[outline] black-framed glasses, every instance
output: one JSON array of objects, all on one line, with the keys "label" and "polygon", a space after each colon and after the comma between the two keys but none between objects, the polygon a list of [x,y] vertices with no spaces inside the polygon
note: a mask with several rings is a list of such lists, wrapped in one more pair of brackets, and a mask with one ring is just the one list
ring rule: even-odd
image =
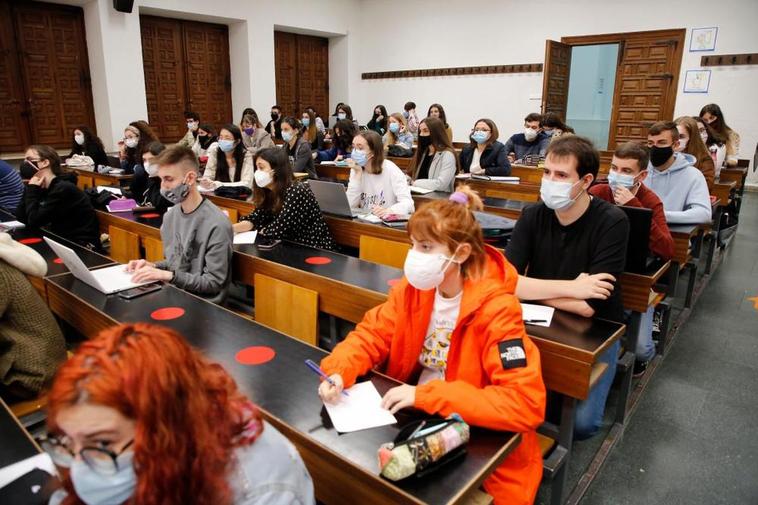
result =
[{"label": "black-framed glasses", "polygon": [[[94,471],[102,475],[115,475],[119,469],[117,460],[118,456],[124,453],[134,442],[134,438],[123,447],[117,453],[106,448],[90,446],[84,447],[79,451],[79,455],[88,467]],[[66,445],[64,441],[56,437],[44,437],[38,440],[41,447],[59,467],[69,468],[72,464],[76,457],[76,453]]]}]

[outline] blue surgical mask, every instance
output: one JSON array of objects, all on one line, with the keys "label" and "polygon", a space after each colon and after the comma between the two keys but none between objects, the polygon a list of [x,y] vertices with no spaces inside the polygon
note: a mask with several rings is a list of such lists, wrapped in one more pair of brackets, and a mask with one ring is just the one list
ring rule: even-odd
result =
[{"label": "blue surgical mask", "polygon": [[222,139],[218,140],[218,145],[221,150],[226,153],[233,151],[235,147],[234,141],[232,140],[227,140]]},{"label": "blue surgical mask", "polygon": [[554,181],[543,178],[541,182],[540,195],[541,199],[546,206],[553,210],[565,210],[575,202],[579,195],[572,199],[570,195],[575,185],[581,183],[581,179],[573,184],[569,182]]},{"label": "blue surgical mask", "polygon": [[551,136],[554,134],[555,130],[554,129],[550,129],[544,128],[543,131],[547,136]]},{"label": "blue surgical mask", "polygon": [[101,475],[90,468],[85,462],[80,459],[73,462],[70,469],[72,483],[78,497],[88,505],[105,505],[122,504],[129,500],[134,493],[137,483],[137,479],[133,464],[133,450],[122,454],[117,457],[117,472],[112,475]]},{"label": "blue surgical mask", "polygon": [[406,120],[407,119],[409,118],[409,112],[407,111],[403,111],[403,116],[404,116]]},{"label": "blue surgical mask", "polygon": [[302,121],[301,120],[303,126],[307,128],[310,124],[310,118],[303,118]]},{"label": "blue surgical mask", "polygon": [[400,124],[395,122],[396,123],[390,123],[389,126],[389,131],[393,133],[398,133],[400,129]]},{"label": "blue surgical mask", "polygon": [[623,187],[629,189],[635,186],[635,176],[631,175],[623,174],[613,171],[608,172],[608,181],[609,185],[613,188],[618,187]]},{"label": "blue surgical mask", "polygon": [[489,138],[490,137],[490,133],[489,132],[481,131],[475,131],[471,136],[472,139],[478,144],[482,144],[486,142]]},{"label": "blue surgical mask", "polygon": [[368,160],[368,156],[366,152],[361,150],[354,149],[351,153],[350,156],[359,166],[364,167]]},{"label": "blue surgical mask", "polygon": [[282,134],[282,139],[286,142],[290,142],[292,139],[294,135],[294,132],[292,131],[282,131],[281,136]]}]

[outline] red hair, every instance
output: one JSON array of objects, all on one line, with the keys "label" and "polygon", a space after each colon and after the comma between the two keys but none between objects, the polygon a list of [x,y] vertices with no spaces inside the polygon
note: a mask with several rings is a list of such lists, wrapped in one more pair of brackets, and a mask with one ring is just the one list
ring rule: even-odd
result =
[{"label": "red hair", "polygon": [[[81,344],[75,355],[58,370],[48,398],[48,428],[51,433],[60,433],[55,420],[62,409],[82,401],[110,407],[135,421],[134,464],[138,482],[132,503],[143,505],[201,503],[228,504],[233,500],[227,479],[234,461],[232,450],[252,443],[263,428],[258,409],[239,392],[235,382],[221,366],[207,360],[174,330],[152,324],[137,323],[119,325],[102,331],[97,337]],[[68,476],[63,484],[68,491],[67,505],[80,503]]]}]

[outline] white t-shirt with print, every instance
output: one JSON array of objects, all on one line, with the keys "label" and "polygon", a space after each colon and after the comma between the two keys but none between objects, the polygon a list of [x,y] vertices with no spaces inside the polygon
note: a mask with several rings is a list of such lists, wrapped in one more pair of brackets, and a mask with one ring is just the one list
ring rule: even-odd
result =
[{"label": "white t-shirt with print", "polygon": [[452,298],[444,298],[437,289],[435,296],[434,306],[421,353],[419,357],[419,363],[424,367],[417,384],[421,385],[435,379],[444,379],[451,337],[458,318],[463,291]]}]

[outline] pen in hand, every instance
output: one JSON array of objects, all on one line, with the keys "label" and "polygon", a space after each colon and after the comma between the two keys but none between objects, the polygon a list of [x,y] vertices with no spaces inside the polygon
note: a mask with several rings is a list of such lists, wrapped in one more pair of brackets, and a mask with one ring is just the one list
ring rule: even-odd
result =
[{"label": "pen in hand", "polygon": [[[320,376],[331,385],[336,388],[335,382],[316,364],[316,363],[309,359],[304,361],[308,368],[315,373]],[[346,396],[350,396],[343,388],[342,394]]]}]

